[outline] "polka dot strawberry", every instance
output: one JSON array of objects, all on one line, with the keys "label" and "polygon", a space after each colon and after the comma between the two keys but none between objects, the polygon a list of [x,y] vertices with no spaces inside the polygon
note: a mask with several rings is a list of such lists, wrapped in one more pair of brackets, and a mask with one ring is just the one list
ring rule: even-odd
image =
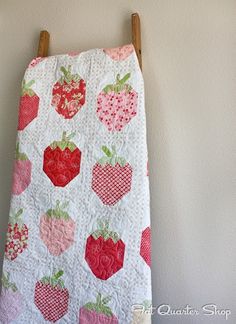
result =
[{"label": "polka dot strawberry", "polygon": [[85,99],[86,85],[84,80],[77,74],[71,74],[71,67],[69,64],[68,69],[62,66],[60,70],[63,74],[60,79],[60,80],[55,83],[53,87],[51,104],[59,114],[63,116],[66,119],[70,119],[75,116],[78,112],[85,103]]},{"label": "polka dot strawberry", "polygon": [[55,141],[48,146],[45,150],[44,153],[43,170],[55,186],[64,187],[73,179],[80,173],[81,152],[74,143],[70,139],[75,135],[73,134],[67,136],[65,131],[63,133],[61,141]]},{"label": "polka dot strawberry", "polygon": [[132,169],[129,163],[126,162],[124,158],[118,156],[114,146],[111,151],[105,146],[103,146],[102,149],[106,156],[103,157],[94,165],[92,173],[92,188],[94,191],[105,205],[114,205],[126,194],[130,191],[131,187],[132,173]]},{"label": "polka dot strawberry", "polygon": [[38,114],[39,104],[39,100],[40,100],[36,93],[31,89],[31,86],[36,82],[33,80],[29,81],[27,84],[25,80],[23,80],[22,85],[22,89],[19,107],[19,109],[18,130],[23,130],[32,120],[36,118]]},{"label": "polka dot strawberry", "polygon": [[13,180],[12,193],[16,195],[20,195],[29,185],[31,181],[31,178],[32,164],[25,153],[20,152],[19,147],[19,142],[16,147],[15,157],[13,175]]},{"label": "polka dot strawberry", "polygon": [[150,227],[147,227],[147,228],[143,230],[141,238],[140,253],[140,254],[149,267],[151,266],[151,231]]},{"label": "polka dot strawberry", "polygon": [[86,244],[85,258],[91,270],[96,277],[103,280],[106,280],[120,270],[123,266],[125,248],[125,244],[119,237],[117,233],[109,230],[109,226],[108,221],[103,222],[98,220],[99,229],[97,230],[88,237]]},{"label": "polka dot strawberry", "polygon": [[7,324],[17,319],[20,315],[21,314],[24,307],[23,302],[23,297],[16,286],[15,283],[10,282],[9,277],[10,277],[9,273],[3,273],[2,280],[2,291],[0,297],[0,323]]},{"label": "polka dot strawberry", "polygon": [[69,297],[69,291],[65,288],[63,280],[59,278],[63,275],[63,270],[61,270],[55,273],[50,277],[46,276],[44,277],[36,283],[35,290],[34,300],[35,304],[42,314],[45,320],[50,321],[55,323],[57,321],[61,318],[67,313],[68,309]]},{"label": "polka dot strawberry", "polygon": [[112,312],[111,308],[107,306],[107,305],[111,298],[110,296],[102,298],[101,294],[99,292],[95,303],[91,302],[89,302],[82,307],[79,312],[78,317],[78,323],[81,324],[92,324],[90,323],[97,324],[105,323],[108,324],[118,324],[118,320],[117,318]]},{"label": "polka dot strawberry", "polygon": [[70,217],[68,213],[63,210],[67,207],[68,203],[61,204],[57,200],[55,209],[49,209],[46,214],[41,216],[40,223],[40,236],[43,241],[47,247],[50,253],[55,256],[59,256],[61,254],[66,250],[72,245],[74,241],[75,227],[75,223]]},{"label": "polka dot strawberry", "polygon": [[117,75],[115,83],[107,85],[99,94],[97,100],[97,108],[96,112],[99,119],[103,124],[107,127],[108,131],[121,131],[125,125],[127,125],[131,120],[137,113],[137,101],[138,95],[136,91],[132,89],[130,85],[125,82],[130,78],[131,74],[127,73],[121,80],[119,74]]},{"label": "polka dot strawberry", "polygon": [[104,49],[104,52],[112,59],[116,61],[122,61],[129,57],[133,52],[134,50],[134,48],[132,44],[127,44],[129,45],[120,46],[122,47],[110,48]]},{"label": "polka dot strawberry", "polygon": [[18,255],[20,254],[27,248],[28,244],[28,230],[27,226],[23,222],[21,218],[22,212],[23,214],[23,209],[19,209],[17,213],[10,215],[9,219],[5,248],[5,257],[11,261],[17,258]]}]

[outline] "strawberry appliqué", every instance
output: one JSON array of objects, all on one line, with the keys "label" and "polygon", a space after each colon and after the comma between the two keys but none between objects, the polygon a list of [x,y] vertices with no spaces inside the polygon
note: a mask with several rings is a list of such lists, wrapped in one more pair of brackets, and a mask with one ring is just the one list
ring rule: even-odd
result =
[{"label": "strawberry appliqu\u00e9", "polygon": [[106,280],[109,278],[121,269],[122,269],[124,260],[125,246],[124,242],[120,239],[117,233],[109,230],[109,225],[107,221],[103,222],[99,220],[99,229],[97,230],[88,237],[86,244],[85,259],[94,275],[98,278],[102,280]]},{"label": "strawberry appliqu\u00e9", "polygon": [[131,190],[132,173],[132,169],[129,163],[126,162],[124,158],[118,156],[114,146],[111,151],[105,146],[103,146],[102,149],[105,154],[94,166],[92,172],[92,188],[94,191],[105,205],[114,205],[126,194]]},{"label": "strawberry appliqu\u00e9", "polygon": [[29,81],[27,84],[25,80],[23,80],[22,84],[22,88],[19,107],[18,129],[19,130],[23,130],[31,121],[37,117],[38,113],[39,106],[39,102],[40,100],[38,96],[31,88],[31,86],[36,82],[33,80]]},{"label": "strawberry appliqu\u00e9", "polygon": [[141,236],[140,253],[141,256],[150,268],[151,265],[151,231],[150,227],[148,227],[144,229]]},{"label": "strawberry appliqu\u00e9", "polygon": [[108,48],[103,50],[110,58],[116,61],[122,61],[126,59],[134,52],[134,48],[132,44],[127,44],[129,45],[126,45],[114,48]]},{"label": "strawberry appliqu\u00e9", "polygon": [[97,324],[105,323],[108,324],[118,324],[118,320],[117,318],[112,312],[111,308],[107,305],[111,298],[110,296],[102,298],[101,294],[99,293],[98,293],[95,304],[94,302],[89,302],[84,305],[80,310],[78,316],[78,324],[92,324],[90,323]]},{"label": "strawberry appliqu\u00e9", "polygon": [[29,185],[31,181],[31,178],[32,164],[25,153],[20,152],[19,147],[19,143],[17,143],[16,148],[14,166],[13,174],[13,178],[12,193],[16,195],[20,195]]},{"label": "strawberry appliqu\u00e9", "polygon": [[10,282],[10,276],[8,272],[7,273],[3,273],[2,280],[2,291],[0,297],[0,323],[7,324],[15,320],[19,317],[22,312],[24,307],[23,298],[22,294],[19,291],[15,283]]},{"label": "strawberry appliqu\u00e9", "polygon": [[75,135],[73,134],[66,136],[66,132],[63,132],[62,139],[61,141],[55,141],[48,146],[45,150],[44,153],[43,170],[55,186],[63,187],[65,186],[80,173],[81,152],[75,144],[69,140]]},{"label": "strawberry appliqu\u00e9", "polygon": [[40,236],[43,241],[47,247],[50,253],[55,256],[58,256],[68,249],[74,242],[75,228],[75,222],[71,219],[69,214],[63,209],[67,207],[68,203],[60,204],[57,200],[55,209],[49,209],[46,214],[41,216],[40,223]]},{"label": "strawberry appliqu\u00e9", "polygon": [[66,314],[68,310],[69,296],[69,291],[65,287],[63,280],[59,278],[63,275],[63,270],[61,270],[55,273],[50,277],[46,276],[37,282],[35,288],[34,300],[35,304],[42,314],[45,320],[50,321],[55,323],[57,321],[61,318]]},{"label": "strawberry appliqu\u00e9", "polygon": [[11,261],[17,258],[18,255],[22,253],[27,248],[28,244],[28,230],[27,226],[23,222],[21,218],[22,212],[23,214],[23,209],[20,209],[16,214],[10,215],[9,219],[5,248],[5,257]]},{"label": "strawberry appliqu\u00e9", "polygon": [[127,125],[131,120],[137,113],[137,104],[138,94],[130,85],[126,83],[130,76],[130,72],[121,79],[119,74],[117,75],[115,83],[107,85],[99,94],[97,100],[97,108],[96,113],[100,121],[107,127],[108,131],[121,131],[125,125]]},{"label": "strawberry appliqu\u00e9", "polygon": [[71,74],[71,66],[68,66],[68,69],[61,67],[61,71],[63,74],[60,79],[60,80],[55,83],[53,87],[52,94],[52,99],[51,104],[55,109],[58,113],[66,119],[71,119],[76,114],[77,114],[85,102],[86,85],[84,80],[77,74]]}]

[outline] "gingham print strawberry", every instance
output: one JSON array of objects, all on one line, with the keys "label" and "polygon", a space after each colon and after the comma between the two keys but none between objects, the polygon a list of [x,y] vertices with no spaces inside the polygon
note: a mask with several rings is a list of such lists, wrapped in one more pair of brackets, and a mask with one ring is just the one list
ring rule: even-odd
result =
[{"label": "gingham print strawberry", "polygon": [[125,249],[125,245],[123,241],[119,237],[117,233],[109,230],[109,224],[107,220],[103,221],[99,220],[98,222],[99,228],[88,237],[86,244],[85,258],[91,270],[96,277],[103,280],[107,280],[109,278],[121,269],[122,269],[123,265]]},{"label": "gingham print strawberry", "polygon": [[23,302],[23,297],[21,293],[19,291],[15,283],[11,282],[10,281],[10,275],[7,271],[7,273],[3,273],[2,278],[2,291],[0,297],[0,323],[5,324],[11,323],[11,322],[15,320],[20,316],[22,312],[24,307]]},{"label": "gingham print strawberry", "polygon": [[63,187],[65,186],[80,173],[81,152],[75,144],[70,140],[74,135],[74,133],[67,136],[65,131],[63,133],[61,141],[55,141],[52,143],[45,149],[44,153],[43,170],[55,186]]},{"label": "gingham print strawberry", "polygon": [[142,303],[137,303],[137,304],[132,306],[133,312],[132,323],[130,324],[151,324],[151,316],[153,311],[151,301],[148,301],[146,300]]},{"label": "gingham print strawberry", "polygon": [[68,310],[69,296],[69,291],[65,288],[63,280],[59,278],[63,275],[62,269],[51,276],[52,277],[46,276],[44,277],[36,283],[35,290],[34,300],[35,304],[42,314],[45,320],[50,321],[55,323],[57,321],[61,318],[66,314]]},{"label": "gingham print strawberry", "polygon": [[19,109],[18,130],[23,130],[32,120],[36,118],[38,114],[39,104],[40,99],[39,98],[37,94],[33,91],[31,87],[35,82],[34,80],[28,81],[27,84],[25,80],[23,80],[22,84],[22,88],[19,107]]},{"label": "gingham print strawberry", "polygon": [[59,80],[54,84],[52,92],[52,99],[51,104],[59,114],[63,116],[66,119],[70,119],[75,116],[78,112],[85,103],[85,99],[86,85],[84,80],[77,74],[71,74],[71,66],[69,65],[67,69],[62,66],[60,70],[63,74]]},{"label": "gingham print strawberry", "polygon": [[132,44],[128,44],[120,47],[112,48],[108,48],[103,50],[110,58],[116,61],[122,61],[129,57],[133,52],[134,50],[134,48]]},{"label": "gingham print strawberry", "polygon": [[20,254],[27,248],[28,244],[28,227],[23,222],[21,218],[22,212],[23,214],[23,209],[19,209],[15,214],[11,215],[10,215],[9,219],[5,248],[5,257],[11,261],[17,258],[18,255]]},{"label": "gingham print strawberry", "polygon": [[49,209],[46,214],[41,216],[40,221],[40,236],[43,241],[47,247],[50,253],[55,256],[59,256],[61,254],[71,246],[74,242],[75,226],[75,222],[71,219],[69,215],[64,209],[68,206],[68,202],[60,204],[60,201],[56,200],[56,207],[53,209]]},{"label": "gingham print strawberry", "polygon": [[12,193],[16,195],[20,195],[29,185],[31,181],[31,178],[32,164],[25,153],[20,152],[19,147],[19,143],[17,143],[16,148],[14,166],[13,174],[13,178]]},{"label": "gingham print strawberry", "polygon": [[148,227],[144,229],[141,236],[140,253],[140,254],[149,267],[151,266],[151,231],[150,227]]},{"label": "gingham print strawberry", "polygon": [[112,150],[109,150],[106,146],[102,146],[102,150],[105,154],[105,156],[98,160],[98,161],[94,166],[92,172],[92,188],[94,191],[105,205],[114,205],[126,194],[130,191],[131,187],[132,173],[132,169],[129,163],[123,158],[118,156],[113,145]]},{"label": "gingham print strawberry", "polygon": [[126,83],[132,74],[128,73],[121,80],[119,74],[117,75],[115,84],[108,84],[99,94],[97,100],[97,108],[96,112],[99,119],[103,124],[107,127],[108,131],[121,131],[125,125],[127,125],[130,121],[137,113],[137,102],[138,94],[130,85]]},{"label": "gingham print strawberry", "polygon": [[118,320],[117,318],[112,312],[111,308],[107,305],[111,298],[110,296],[102,298],[102,294],[98,293],[95,304],[94,302],[89,302],[84,305],[80,310],[78,316],[78,324],[92,324],[90,323],[97,324],[118,324]]}]

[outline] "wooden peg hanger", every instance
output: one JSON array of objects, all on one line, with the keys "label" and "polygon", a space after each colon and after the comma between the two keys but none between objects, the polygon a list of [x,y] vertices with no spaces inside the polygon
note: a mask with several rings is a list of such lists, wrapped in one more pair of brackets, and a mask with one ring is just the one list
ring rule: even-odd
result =
[{"label": "wooden peg hanger", "polygon": [[[142,63],[141,42],[141,35],[140,18],[138,13],[133,13],[131,16],[132,36],[132,42],[134,46],[139,63],[141,70],[142,68]],[[38,57],[44,57],[48,56],[48,52],[50,33],[49,35],[48,31],[45,30],[40,32],[39,42],[38,49]]]}]

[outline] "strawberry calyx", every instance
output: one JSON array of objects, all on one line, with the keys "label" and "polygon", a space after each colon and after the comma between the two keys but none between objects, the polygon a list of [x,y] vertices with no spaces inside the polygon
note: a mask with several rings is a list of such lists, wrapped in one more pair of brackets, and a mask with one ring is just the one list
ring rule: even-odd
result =
[{"label": "strawberry calyx", "polygon": [[27,161],[28,159],[27,155],[24,153],[20,152],[19,147],[19,143],[16,144],[15,158],[16,160]]},{"label": "strawberry calyx", "polygon": [[70,220],[69,219],[69,215],[66,211],[62,210],[65,209],[69,204],[69,202],[67,202],[60,204],[60,202],[58,199],[56,202],[56,207],[53,209],[49,209],[46,213],[48,217],[52,217],[58,219]]},{"label": "strawberry calyx", "polygon": [[102,237],[105,239],[103,240],[107,240],[110,238],[112,239],[114,243],[116,243],[118,242],[120,238],[118,234],[116,232],[112,231],[109,230],[109,221],[107,220],[101,221],[103,220],[98,220],[98,228],[94,233],[93,231],[92,235],[94,239],[99,239],[97,238]]},{"label": "strawberry calyx", "polygon": [[105,315],[109,317],[112,317],[113,315],[112,310],[106,305],[111,299],[111,297],[109,296],[102,298],[102,296],[99,292],[96,299],[96,303],[90,302],[86,303],[84,306],[87,310],[94,311],[98,313],[104,314]]},{"label": "strawberry calyx", "polygon": [[71,65],[69,65],[67,70],[66,68],[62,66],[60,69],[63,74],[63,77],[62,75],[59,81],[61,85],[62,84],[66,82],[68,84],[69,84],[73,81],[75,82],[79,82],[81,78],[80,78],[79,74],[71,74]]},{"label": "strawberry calyx", "polygon": [[21,96],[27,95],[31,97],[35,95],[35,93],[31,88],[31,87],[35,82],[35,80],[32,80],[27,83],[26,84],[25,78],[22,82]]},{"label": "strawberry calyx", "polygon": [[1,278],[2,285],[4,288],[8,290],[9,289],[10,289],[14,292],[16,292],[18,290],[15,284],[15,283],[10,282],[9,278],[10,276],[9,272],[6,272],[6,275],[4,272],[2,275],[2,280]]},{"label": "strawberry calyx", "polygon": [[20,209],[15,213],[14,214],[10,214],[9,220],[9,224],[13,225],[18,224],[20,226],[24,225],[23,224],[23,220],[22,222],[21,216],[23,212],[23,209],[22,208]]},{"label": "strawberry calyx", "polygon": [[67,147],[72,152],[77,148],[75,144],[69,140],[73,137],[74,137],[75,133],[73,133],[67,136],[65,131],[63,131],[62,138],[62,140],[60,141],[55,141],[49,146],[53,149],[56,149],[58,146],[63,152]]},{"label": "strawberry calyx", "polygon": [[64,274],[63,270],[59,270],[58,272],[54,272],[52,276],[45,276],[39,281],[43,284],[49,284],[51,287],[56,288],[63,289],[65,288],[64,281],[61,279],[59,278]]},{"label": "strawberry calyx", "polygon": [[124,158],[117,156],[117,152],[116,151],[115,146],[112,146],[112,150],[111,150],[107,147],[106,146],[102,146],[102,150],[105,154],[105,156],[104,156],[98,160],[98,162],[101,166],[105,166],[107,164],[111,164],[109,165],[115,166],[117,162],[121,167],[124,167],[126,165],[126,161]]},{"label": "strawberry calyx", "polygon": [[132,87],[128,84],[125,82],[130,78],[131,74],[129,73],[127,73],[121,80],[120,78],[120,74],[117,74],[116,78],[116,82],[113,84],[108,84],[105,88],[104,86],[103,90],[106,94],[110,92],[120,93],[120,92],[125,90],[127,93],[131,91],[132,89]]}]

